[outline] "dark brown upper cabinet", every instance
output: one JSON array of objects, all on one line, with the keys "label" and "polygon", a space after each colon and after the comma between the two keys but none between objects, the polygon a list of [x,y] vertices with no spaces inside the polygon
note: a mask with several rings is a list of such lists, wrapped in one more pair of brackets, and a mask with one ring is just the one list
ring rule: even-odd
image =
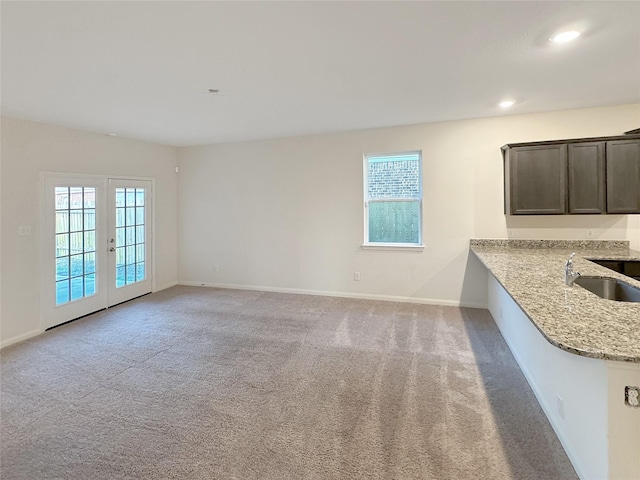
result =
[{"label": "dark brown upper cabinet", "polygon": [[550,146],[531,146],[515,147],[509,152],[507,165],[509,173],[510,183],[509,191],[510,195],[509,203],[512,214],[562,214],[566,212],[566,192],[567,152],[566,145],[554,145]]},{"label": "dark brown upper cabinet", "polygon": [[605,142],[586,142],[582,143],[567,144],[568,154],[568,214],[601,214],[606,212],[605,189]]},{"label": "dark brown upper cabinet", "polygon": [[607,187],[607,212],[614,214],[640,213],[640,140],[616,140],[606,142],[606,165]]},{"label": "dark brown upper cabinet", "polygon": [[515,215],[586,214],[629,214],[640,213],[640,135],[632,135],[510,144],[503,146],[505,182],[505,213]]}]

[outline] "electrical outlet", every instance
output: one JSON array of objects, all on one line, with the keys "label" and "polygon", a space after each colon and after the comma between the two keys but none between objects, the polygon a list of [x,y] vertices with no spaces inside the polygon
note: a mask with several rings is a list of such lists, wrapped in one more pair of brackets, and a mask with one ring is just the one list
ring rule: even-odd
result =
[{"label": "electrical outlet", "polygon": [[588,229],[586,232],[586,238],[589,239],[593,239],[594,237],[594,231],[592,229]]},{"label": "electrical outlet", "polygon": [[509,239],[513,239],[513,233],[514,233],[512,229],[508,229],[508,237]]},{"label": "electrical outlet", "polygon": [[218,265],[213,265],[212,268],[212,270],[214,273],[218,273],[219,272],[219,268]]},{"label": "electrical outlet", "polygon": [[564,403],[562,398],[558,393],[557,398],[557,407],[558,415],[559,415],[561,419],[564,419]]},{"label": "electrical outlet", "polygon": [[18,235],[21,236],[30,236],[31,234],[31,226],[29,225],[25,225],[27,226],[19,226],[18,229]]},{"label": "electrical outlet", "polygon": [[361,276],[360,272],[354,272],[353,277],[355,282],[356,281],[360,281],[361,277]]},{"label": "electrical outlet", "polygon": [[625,386],[625,404],[628,406],[638,408],[636,407],[640,407],[640,387],[630,386]]}]

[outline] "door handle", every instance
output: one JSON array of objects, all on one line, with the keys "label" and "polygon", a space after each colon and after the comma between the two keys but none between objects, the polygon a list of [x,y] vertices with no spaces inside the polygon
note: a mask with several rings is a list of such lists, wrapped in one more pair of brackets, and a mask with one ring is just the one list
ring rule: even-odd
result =
[{"label": "door handle", "polygon": [[116,248],[115,250],[115,247],[110,247],[109,250],[109,252],[115,252]]}]

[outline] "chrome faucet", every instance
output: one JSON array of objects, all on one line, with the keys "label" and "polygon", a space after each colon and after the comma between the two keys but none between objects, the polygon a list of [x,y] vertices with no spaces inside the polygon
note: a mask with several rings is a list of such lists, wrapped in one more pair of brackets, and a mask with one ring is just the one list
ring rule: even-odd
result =
[{"label": "chrome faucet", "polygon": [[564,281],[565,285],[571,287],[580,275],[580,272],[574,272],[573,265],[573,257],[576,255],[574,251],[569,257],[565,263],[564,270]]}]

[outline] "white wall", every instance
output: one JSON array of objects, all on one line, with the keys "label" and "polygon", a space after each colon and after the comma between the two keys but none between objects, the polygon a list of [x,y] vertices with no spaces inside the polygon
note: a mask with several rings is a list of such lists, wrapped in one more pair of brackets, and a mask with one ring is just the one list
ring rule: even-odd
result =
[{"label": "white wall", "polygon": [[[39,171],[143,177],[155,178],[155,232],[155,284],[158,289],[177,281],[177,177],[174,170],[177,160],[177,148],[170,147],[2,117],[1,170],[2,213],[1,220],[2,302],[1,307],[0,346],[37,332],[40,328],[40,270],[39,259],[40,249]],[[18,226],[32,226],[32,235],[18,237]]]},{"label": "white wall", "polygon": [[[640,125],[640,105],[614,107],[411,126],[262,141],[176,149],[168,147],[3,117],[0,182],[2,195],[0,241],[1,278],[0,345],[39,330],[39,171],[45,171],[150,177],[156,178],[156,285],[159,289],[176,281],[302,291],[329,292],[346,295],[392,297],[447,304],[485,305],[487,284],[483,266],[468,252],[469,238],[503,238],[509,229],[516,238],[584,238],[590,228],[598,239],[630,239],[634,248],[640,249],[640,216],[613,216],[505,217],[502,212],[502,163],[499,147],[508,142],[619,134]],[[362,153],[403,151],[421,149],[424,157],[424,252],[363,251]],[[19,225],[32,225],[32,236],[17,237]],[[353,271],[361,272],[361,282],[353,282]],[[173,173],[178,160],[181,174]]]},{"label": "white wall", "polygon": [[[640,125],[640,105],[623,106],[409,126],[250,142],[179,148],[179,280],[185,282],[335,293],[360,296],[390,296],[449,304],[486,305],[486,277],[484,268],[469,252],[469,238],[505,238],[510,230],[514,238],[585,238],[587,230],[593,230],[595,239],[628,239],[640,250],[640,219],[636,216],[615,216],[505,217],[503,213],[503,187],[501,147],[504,143],[620,134]],[[359,248],[363,240],[363,153],[422,150],[424,166],[424,252],[364,251]],[[353,281],[353,271],[361,271],[361,282]]]}]

